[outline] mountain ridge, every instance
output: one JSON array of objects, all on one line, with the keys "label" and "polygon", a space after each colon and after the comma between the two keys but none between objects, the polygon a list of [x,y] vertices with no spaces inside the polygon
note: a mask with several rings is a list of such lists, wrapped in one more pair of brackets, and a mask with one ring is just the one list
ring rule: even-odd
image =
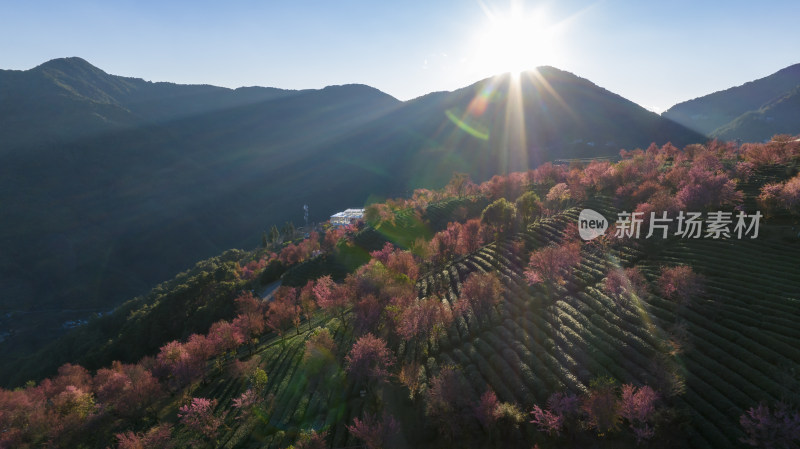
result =
[{"label": "mountain ridge", "polygon": [[[715,137],[751,141],[760,141],[770,138],[773,134],[798,132],[797,120],[786,120],[790,127],[762,127],[761,132],[747,131],[736,127],[732,122],[751,112],[755,112],[787,95],[800,85],[800,62],[787,67],[765,77],[674,105],[661,115],[683,125]],[[795,116],[800,110],[792,110],[789,114]],[[745,117],[740,122],[748,121]],[[752,125],[746,125],[752,129]]]},{"label": "mountain ridge", "polygon": [[683,145],[706,139],[580,77],[554,68],[542,68],[542,73],[524,75],[519,88],[526,140],[507,137],[515,125],[507,115],[515,90],[508,75],[484,79],[455,91],[433,93],[404,102],[369,86],[354,84],[296,91],[256,87],[232,89],[205,85],[178,85],[110,75],[79,58],[67,58],[24,71],[1,71],[0,121],[0,220],[5,224],[0,231],[0,286],[7,294],[0,305],[4,310],[89,307],[108,308],[145,291],[198,261],[233,247],[253,247],[270,225],[302,221],[302,204],[310,205],[312,222],[320,222],[339,210],[409,193],[418,187],[438,188],[446,184],[454,171],[465,172],[478,182],[509,171],[525,170],[555,158],[615,156],[621,148],[645,147],[653,141]]}]

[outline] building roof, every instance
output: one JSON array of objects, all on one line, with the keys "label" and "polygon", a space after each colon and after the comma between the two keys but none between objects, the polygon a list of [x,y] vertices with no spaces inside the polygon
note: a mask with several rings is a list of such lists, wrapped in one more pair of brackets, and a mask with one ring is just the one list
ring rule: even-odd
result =
[{"label": "building roof", "polygon": [[364,214],[364,208],[360,209],[346,209],[346,210],[332,215],[331,218],[362,218]]}]

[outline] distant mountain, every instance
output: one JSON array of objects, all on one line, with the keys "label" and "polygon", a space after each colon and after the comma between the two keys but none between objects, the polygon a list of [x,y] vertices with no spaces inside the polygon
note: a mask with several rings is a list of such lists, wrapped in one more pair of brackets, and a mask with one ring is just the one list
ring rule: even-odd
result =
[{"label": "distant mountain", "polygon": [[51,61],[26,71],[0,71],[0,311],[91,308],[108,309],[201,260],[231,247],[253,247],[259,243],[262,231],[290,220],[300,225],[303,204],[310,205],[311,221],[321,221],[337,210],[364,204],[376,198],[404,195],[417,187],[442,187],[455,171],[469,172],[477,182],[499,173],[524,169],[555,158],[617,155],[620,148],[646,147],[651,141],[684,145],[706,138],[572,74],[548,67],[522,75],[518,86],[508,75],[485,80],[453,92],[437,92],[403,103],[367,85],[349,85],[299,91],[255,87],[235,89],[150,82],[108,74],[77,57]]},{"label": "distant mountain", "polygon": [[796,134],[800,132],[800,104],[796,97],[800,82],[800,64],[795,64],[766,77],[734,87],[675,105],[662,114],[665,117],[699,132],[715,137],[728,140],[739,139],[746,141],[763,141],[774,135],[783,133]]},{"label": "distant mountain", "polygon": [[[331,177],[331,172],[321,169],[314,178],[297,178],[297,167],[325,167],[321,143],[356,128],[401,105],[399,101],[371,87],[360,85],[334,86],[319,90],[295,91],[261,88],[226,89],[212,86],[185,86],[145,81],[108,75],[78,58],[51,61],[28,71],[0,71],[0,238],[0,312],[23,310],[97,308],[104,311],[227,247],[254,247],[270,224],[301,220],[303,200],[309,199],[312,206],[320,188],[340,197],[343,203],[363,204],[365,187],[339,189],[341,183],[353,179]],[[312,219],[319,220],[324,216],[312,208]],[[303,187],[312,184],[307,196]]]},{"label": "distant mountain", "polygon": [[617,156],[621,148],[645,147],[654,141],[679,145],[705,141],[705,137],[643,108],[578,76],[552,67],[540,67],[536,71],[522,74],[518,82],[507,75],[486,79],[456,91],[432,93],[408,102],[335,145],[352,149],[361,148],[361,163],[376,166],[391,160],[392,174],[384,181],[396,186],[393,190],[406,192],[419,186],[443,186],[454,171],[468,172],[476,181],[486,180],[495,174],[523,170],[560,158]]},{"label": "distant mountain", "polygon": [[128,128],[167,121],[227,108],[231,108],[298,94],[300,91],[258,87],[239,88],[235,90],[205,85],[181,85],[162,82],[154,83],[138,79],[110,75],[77,57],[52,60],[28,71],[0,71],[0,135],[13,140],[0,143],[0,151],[20,145],[32,146],[62,142]]},{"label": "distant mountain", "polygon": [[755,110],[745,113],[713,132],[714,137],[726,140],[761,141],[766,140],[777,134],[800,134],[800,84],[795,89]]}]

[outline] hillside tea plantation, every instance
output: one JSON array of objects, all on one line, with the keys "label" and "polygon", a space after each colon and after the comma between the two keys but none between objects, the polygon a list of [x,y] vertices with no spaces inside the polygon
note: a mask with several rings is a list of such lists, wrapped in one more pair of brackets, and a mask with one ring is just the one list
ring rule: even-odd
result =
[{"label": "hillside tea plantation", "polygon": [[[800,213],[800,141],[778,135],[770,143],[737,145],[715,142],[678,149],[670,145],[622,153],[621,161],[577,161],[569,165],[546,164],[528,172],[497,176],[478,186],[459,173],[443,190],[417,190],[412,197],[367,206],[366,221],[343,229],[326,228],[302,238],[273,239],[257,250],[227,255],[231,269],[217,277],[232,293],[227,310],[207,326],[166,335],[146,357],[84,368],[66,363],[49,378],[0,393],[1,447],[220,447],[224,448],[655,447],[673,448],[794,447],[800,442],[800,241],[797,230]],[[616,238],[620,212],[648,212],[719,211],[763,214],[756,238],[684,238],[670,225],[668,238]],[[578,237],[578,216],[588,208],[608,219],[609,230],[587,242]],[[102,327],[103,320],[157,319],[157,303],[140,298],[125,309],[129,315],[98,318],[92,326]],[[171,319],[193,316],[207,304],[191,301]],[[213,280],[206,277],[205,298],[215,289]]]}]

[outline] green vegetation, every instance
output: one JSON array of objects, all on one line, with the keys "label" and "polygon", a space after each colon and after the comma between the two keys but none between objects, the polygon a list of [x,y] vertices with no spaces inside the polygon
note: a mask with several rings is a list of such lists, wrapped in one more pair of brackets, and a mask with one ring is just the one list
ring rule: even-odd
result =
[{"label": "green vegetation", "polygon": [[[474,188],[471,196],[434,197],[417,191],[412,199],[382,202],[368,217],[373,226],[335,230],[284,246],[280,254],[228,253],[164,286],[164,296],[128,309],[131,332],[150,329],[145,324],[175,309],[160,305],[191,291],[196,298],[183,313],[188,323],[206,307],[230,313],[209,327],[162,339],[139,364],[89,372],[67,364],[52,378],[16,391],[0,390],[8,433],[1,437],[22,447],[55,438],[96,448],[155,438],[181,447],[280,448],[317,441],[326,446],[421,447],[461,446],[478,442],[488,447],[687,447],[706,448],[796,442],[795,412],[800,406],[799,310],[800,266],[795,261],[800,242],[776,231],[794,216],[794,166],[800,158],[800,142],[743,147],[713,142],[679,151],[667,145],[624,154],[620,163],[594,162],[584,167],[543,166],[530,172],[499,177]],[[680,238],[673,229],[668,239],[599,237],[589,242],[578,240],[576,222],[586,207],[614,218],[636,197],[636,210],[694,204],[723,209],[760,201],[769,184],[780,184],[774,217],[761,223],[759,238]],[[270,302],[240,292],[268,272],[277,273],[278,262],[296,288],[283,284]],[[540,212],[523,227],[506,211],[531,191],[547,191],[544,204],[530,200]],[[112,381],[123,374],[150,388],[150,402],[132,401],[127,384]],[[746,189],[731,189],[741,163],[752,163]],[[758,419],[767,416],[775,439],[758,433]],[[785,171],[754,159],[767,150]],[[485,238],[489,226],[502,229],[494,238]],[[41,427],[46,418],[68,427]]]}]

